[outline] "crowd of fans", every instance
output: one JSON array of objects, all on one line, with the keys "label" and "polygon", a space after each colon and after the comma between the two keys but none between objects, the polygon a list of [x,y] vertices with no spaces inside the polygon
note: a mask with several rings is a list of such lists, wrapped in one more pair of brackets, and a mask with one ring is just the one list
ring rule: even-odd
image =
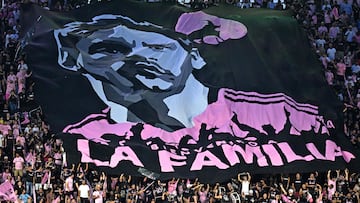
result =
[{"label": "crowd of fans", "polygon": [[334,1],[325,0],[322,5],[317,6],[311,1],[304,3],[298,1],[291,5],[296,12],[296,18],[303,26],[307,33],[314,51],[318,54],[319,58],[324,70],[326,80],[330,86],[334,89],[339,98],[344,104],[344,127],[346,136],[350,139],[355,146],[359,148],[360,142],[360,51],[359,47],[360,41],[360,8],[359,1],[343,0]]},{"label": "crowd of fans", "polygon": [[[19,41],[19,32],[20,2],[16,0],[8,0],[0,11],[0,32],[4,33],[0,38],[0,104],[1,108],[0,125],[0,183],[9,182],[13,185],[19,202],[87,202],[92,201],[96,203],[109,202],[143,203],[148,202],[172,202],[195,203],[240,202],[279,203],[299,202],[308,203],[316,202],[347,203],[355,203],[360,202],[360,175],[346,170],[328,171],[328,173],[292,174],[281,174],[253,177],[248,173],[240,173],[234,178],[225,183],[203,184],[197,180],[181,179],[174,179],[163,182],[145,177],[134,177],[124,174],[113,176],[90,168],[85,164],[67,166],[61,140],[55,138],[44,119],[41,109],[34,100],[34,83],[31,79],[31,72],[26,63],[26,58],[17,55],[17,45]],[[360,30],[360,9],[356,1],[344,0],[335,1],[325,0],[320,6],[310,1],[295,1],[290,4],[286,2],[289,9],[294,9],[295,17],[308,34],[310,41],[315,53],[319,54],[319,60],[323,67],[327,82],[334,90],[344,104],[344,121],[345,133],[355,146],[360,146]],[[86,2],[76,3],[69,0],[66,5],[61,1],[54,1],[52,6],[47,5],[47,1],[36,1],[41,5],[50,9],[65,10],[81,6]]]}]

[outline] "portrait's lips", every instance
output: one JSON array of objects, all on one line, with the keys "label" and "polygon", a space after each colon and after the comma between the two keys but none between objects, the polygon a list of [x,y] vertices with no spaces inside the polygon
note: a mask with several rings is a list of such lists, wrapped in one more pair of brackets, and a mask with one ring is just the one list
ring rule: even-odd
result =
[{"label": "portrait's lips", "polygon": [[162,69],[161,67],[154,63],[146,62],[136,62],[135,65],[136,68],[138,73],[145,76],[148,75],[153,75],[156,77],[168,77],[169,79],[174,78],[174,76],[170,71]]}]

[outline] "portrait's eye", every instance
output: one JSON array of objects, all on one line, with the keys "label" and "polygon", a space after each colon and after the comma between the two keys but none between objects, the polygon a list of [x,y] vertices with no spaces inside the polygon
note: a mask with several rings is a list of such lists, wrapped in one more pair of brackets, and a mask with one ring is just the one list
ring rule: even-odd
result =
[{"label": "portrait's eye", "polygon": [[174,43],[164,44],[149,44],[145,42],[142,42],[142,46],[147,47],[155,51],[163,51],[165,49],[173,49],[175,45],[172,44]]},{"label": "portrait's eye", "polygon": [[129,45],[127,45],[121,42],[113,41],[101,41],[103,42],[99,42],[92,44],[89,48],[89,54],[103,53],[112,54],[121,54],[125,55],[129,54],[132,50],[131,46]]}]

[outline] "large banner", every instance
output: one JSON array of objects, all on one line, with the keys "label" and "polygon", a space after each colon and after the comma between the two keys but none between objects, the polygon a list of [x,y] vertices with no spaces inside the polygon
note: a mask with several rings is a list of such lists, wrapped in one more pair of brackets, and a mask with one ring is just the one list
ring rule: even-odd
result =
[{"label": "large banner", "polygon": [[225,4],[200,11],[189,10],[177,5],[156,3],[152,4],[123,0],[96,4],[66,13],[50,12],[31,4],[23,6],[22,25],[24,33],[23,50],[36,81],[36,96],[48,121],[63,140],[69,164],[83,162],[109,173],[124,173],[140,175],[137,171],[140,167],[159,174],[161,179],[175,177],[198,178],[207,182],[225,181],[239,172],[248,171],[255,173],[305,172],[344,168],[359,169],[358,153],[343,134],[342,105],[325,81],[320,64],[308,45],[306,35],[289,12],[258,9],[242,10]]},{"label": "large banner", "polygon": [[17,200],[17,196],[14,191],[13,185],[8,181],[6,181],[1,184],[0,185],[0,201],[8,201],[15,202]]}]

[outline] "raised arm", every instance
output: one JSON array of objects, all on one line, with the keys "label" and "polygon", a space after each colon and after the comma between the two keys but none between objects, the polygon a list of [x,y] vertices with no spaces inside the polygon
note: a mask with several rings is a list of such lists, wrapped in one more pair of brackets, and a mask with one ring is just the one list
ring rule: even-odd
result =
[{"label": "raised arm", "polygon": [[284,187],[282,183],[278,184],[280,185],[281,190],[284,195],[287,195],[287,192]]},{"label": "raised arm", "polygon": [[239,182],[242,182],[241,178],[241,174],[239,172],[237,177]]},{"label": "raised arm", "polygon": [[346,168],[344,172],[345,172],[345,180],[348,181],[349,181],[349,170]]},{"label": "raised arm", "polygon": [[247,172],[248,179],[249,183],[251,180],[251,176],[249,172]]},{"label": "raised arm", "polygon": [[319,194],[317,198],[316,199],[316,203],[321,203],[322,201],[323,196],[322,193],[322,188],[320,184],[316,184],[316,186],[318,189],[318,194]]},{"label": "raised arm", "polygon": [[336,174],[337,174],[336,178],[339,178],[340,174],[340,170],[336,170]]}]

